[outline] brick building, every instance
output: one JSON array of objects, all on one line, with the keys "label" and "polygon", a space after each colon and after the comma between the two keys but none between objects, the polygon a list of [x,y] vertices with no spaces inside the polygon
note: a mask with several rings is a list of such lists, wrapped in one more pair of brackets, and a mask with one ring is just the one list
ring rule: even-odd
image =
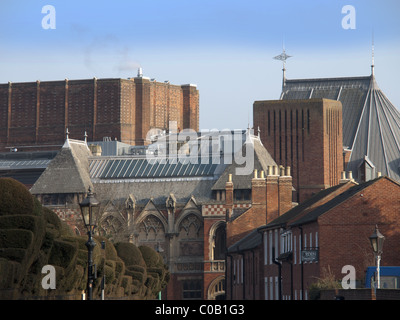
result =
[{"label": "brick building", "polygon": [[308,79],[287,79],[283,76],[283,85],[280,100],[284,101],[309,99],[308,100],[324,98],[342,102],[342,126],[344,169],[347,172],[351,171],[355,180],[361,182],[376,178],[379,173],[400,182],[400,146],[398,142],[400,138],[400,112],[391,102],[378,85],[375,75],[373,63],[370,76]]},{"label": "brick building", "polygon": [[246,175],[237,175],[235,170],[243,166],[235,161],[225,161],[224,155],[218,150],[210,157],[209,161],[178,161],[168,158],[161,162],[152,161],[142,156],[92,156],[84,141],[78,141],[68,138],[62,149],[50,163],[31,189],[32,193],[46,206],[52,209],[78,233],[83,234],[79,204],[89,186],[93,188],[97,199],[101,201],[100,214],[97,219],[98,231],[115,242],[122,240],[153,247],[161,252],[171,274],[170,284],[162,294],[162,299],[224,299],[226,294],[225,280],[226,274],[225,247],[237,241],[268,221],[282,214],[291,208],[292,181],[289,169],[279,168],[257,136],[250,135],[247,131],[245,145],[236,152],[241,153],[245,150],[254,154],[251,173]]},{"label": "brick building", "polygon": [[300,202],[308,198],[313,194],[338,183],[343,170],[342,123],[342,107],[341,102],[327,99],[313,99],[309,100],[289,100],[255,101],[253,106],[254,128],[259,128],[261,140],[276,162],[285,167],[289,166],[291,168],[295,193],[294,200]]},{"label": "brick building", "polygon": [[146,143],[146,136],[151,128],[157,128],[163,130],[169,130],[169,121],[175,121],[178,129],[192,129],[198,132],[199,126],[199,93],[195,85],[173,85],[168,82],[159,82],[145,77],[139,72],[137,77],[128,79],[96,79],[52,81],[0,84],[0,152],[10,148],[29,150],[60,149],[65,139],[65,133],[68,128],[72,139],[81,139],[86,131],[88,141],[102,141],[105,137],[132,145],[142,145]]},{"label": "brick building", "polygon": [[229,255],[237,261],[232,277],[227,276],[227,288],[231,287],[233,294],[230,299],[303,300],[309,299],[309,287],[320,278],[332,277],[339,281],[347,274],[342,274],[342,268],[349,265],[355,267],[356,287],[363,288],[367,267],[376,265],[369,239],[377,225],[385,238],[381,266],[398,266],[400,262],[398,255],[398,244],[400,240],[400,226],[398,222],[400,197],[400,185],[389,177],[384,176],[359,184],[353,180],[345,179],[338,185],[321,191],[271,222],[255,230],[229,248]]}]

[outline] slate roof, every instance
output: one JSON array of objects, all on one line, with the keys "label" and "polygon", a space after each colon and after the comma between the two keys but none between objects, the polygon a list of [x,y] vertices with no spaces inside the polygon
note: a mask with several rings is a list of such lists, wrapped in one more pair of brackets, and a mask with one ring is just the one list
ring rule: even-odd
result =
[{"label": "slate roof", "polygon": [[137,205],[143,205],[147,203],[150,198],[152,198],[155,204],[165,205],[167,199],[170,193],[174,195],[178,203],[186,203],[190,198],[193,195],[197,203],[201,205],[204,201],[208,203],[211,198],[211,188],[215,181],[214,179],[161,179],[157,180],[143,180],[135,182],[134,180],[126,181],[121,181],[118,183],[107,183],[107,181],[93,181],[97,200],[104,199],[127,199],[130,194],[134,195]]},{"label": "slate roof", "polygon": [[142,157],[91,157],[89,166],[92,179],[144,179],[161,178],[184,177],[198,177],[213,176],[216,172],[220,164],[219,158],[208,158],[204,159],[200,158],[184,159],[180,160],[175,158],[168,157],[163,160]]},{"label": "slate roof", "polygon": [[[246,155],[246,144],[250,146],[251,153],[254,150],[254,169],[257,169],[259,173],[262,169],[267,175],[268,166],[277,166],[276,162],[273,159],[267,150],[262,144],[259,138],[254,136],[250,136],[250,140],[246,141],[242,148],[239,152],[241,152],[241,155]],[[250,174],[246,175],[240,175],[236,174],[236,169],[244,166],[245,164],[239,165],[234,159],[231,164],[225,170],[215,184],[212,189],[215,190],[225,190],[225,186],[228,179],[229,174],[232,174],[232,181],[235,189],[251,189],[251,182],[253,175],[253,169]]]},{"label": "slate roof", "polygon": [[280,99],[286,100],[299,99],[325,98],[341,101],[343,116],[343,146],[351,150],[350,160],[346,171],[353,171],[353,178],[358,178],[358,169],[366,155],[380,173],[400,181],[400,112],[393,105],[378,86],[373,71],[370,76],[362,77],[329,78],[311,79],[285,80]]},{"label": "slate roof", "polygon": [[89,171],[98,199],[117,198],[126,198],[131,194],[135,195],[137,205],[146,204],[151,197],[155,204],[165,204],[167,197],[172,193],[176,198],[177,202],[181,203],[185,203],[189,200],[191,196],[194,196],[197,202],[209,201],[212,197],[212,187],[220,175],[227,166],[221,162],[219,156],[206,159],[195,159],[175,160],[167,157],[164,161],[157,161],[151,158],[133,156],[123,157],[89,157]]},{"label": "slate roof", "polygon": [[44,194],[67,193],[87,193],[89,186],[93,186],[92,185],[89,173],[88,157],[92,155],[85,142],[69,139],[67,139],[60,151],[48,165],[46,169],[35,183],[30,190],[32,194]]},{"label": "slate roof", "polygon": [[[112,156],[100,157],[92,156],[85,142],[68,139],[62,149],[50,163],[30,191],[34,194],[65,193],[86,193],[89,186],[94,186],[94,190],[98,199],[126,199],[133,193],[138,205],[147,203],[149,199],[158,204],[164,204],[169,194],[173,193],[179,203],[186,203],[192,195],[199,204],[212,201],[212,187],[219,183],[225,190],[225,183],[228,179],[227,175],[241,165],[236,164],[235,157],[231,157],[233,164],[223,164],[224,156],[219,154],[211,155],[209,159],[199,158],[197,162],[192,158],[174,160],[168,157],[161,162],[145,156]],[[254,152],[254,169],[267,171],[268,165],[277,165],[263,146],[258,137],[249,135]],[[238,188],[251,188],[252,170],[250,175],[244,176],[235,175],[234,182]]]},{"label": "slate roof", "polygon": [[257,228],[243,238],[228,248],[228,253],[233,253],[252,249],[262,244],[262,235]]},{"label": "slate roof", "polygon": [[278,217],[266,225],[265,228],[271,228],[284,225],[290,221],[311,208],[316,205],[325,198],[337,191],[343,188],[347,188],[349,184],[354,184],[355,183],[350,181],[343,184],[339,184],[335,186],[322,190],[314,195],[310,198],[302,202],[298,205],[293,208],[282,215]]},{"label": "slate roof", "polygon": [[314,221],[318,219],[318,217],[351,198],[351,197],[375,183],[381,179],[389,179],[386,177],[379,177],[379,178],[368,181],[352,187],[337,196],[331,200],[311,211],[299,219],[290,224],[291,227],[295,226],[300,225]]},{"label": "slate roof", "polygon": [[48,165],[58,152],[56,151],[44,151],[29,152],[23,151],[25,152],[12,152],[0,153],[0,176],[13,178],[27,186],[29,188],[33,186],[33,185],[44,171]]}]

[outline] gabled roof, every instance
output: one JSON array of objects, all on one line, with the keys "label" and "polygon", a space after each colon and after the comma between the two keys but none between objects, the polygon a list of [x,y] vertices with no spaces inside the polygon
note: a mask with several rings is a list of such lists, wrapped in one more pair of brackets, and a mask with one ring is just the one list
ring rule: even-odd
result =
[{"label": "gabled roof", "polygon": [[46,169],[35,183],[30,190],[32,194],[45,194],[68,193],[87,193],[89,186],[93,186],[92,185],[89,173],[88,157],[92,155],[85,142],[66,138],[66,142],[60,151],[49,164]]},{"label": "gabled roof", "polygon": [[346,201],[359,192],[365,189],[382,179],[390,179],[386,177],[379,177],[379,178],[368,181],[358,185],[354,186],[337,196],[331,200],[311,211],[299,219],[289,225],[294,226],[300,225],[314,221],[318,219],[318,217],[322,215],[330,210]]},{"label": "gabled roof", "polygon": [[349,188],[356,184],[349,180],[348,182],[331,187],[327,189],[324,189],[314,195],[310,198],[302,202],[298,205],[272,221],[265,226],[266,229],[273,228],[279,226],[283,226],[302,214],[306,212],[311,210],[322,203],[326,202],[328,197],[335,193],[339,193]]},{"label": "gabled roof", "polygon": [[[246,145],[250,147],[249,150],[254,151],[254,169],[257,169],[259,173],[262,169],[266,174],[268,171],[268,166],[277,166],[276,162],[273,159],[267,150],[263,145],[258,137],[253,136],[249,136],[249,138],[243,145],[242,150],[239,151],[240,155],[238,156],[246,157],[246,161],[250,159],[250,157],[246,156]],[[225,186],[228,179],[229,174],[232,174],[232,181],[235,189],[251,189],[251,182],[253,175],[253,170],[251,170],[251,173],[246,175],[241,175],[236,173],[236,168],[241,168],[245,166],[245,164],[238,164],[238,161],[235,161],[236,157],[232,162],[225,170],[219,178],[212,188],[212,190],[225,190]]]},{"label": "gabled roof", "polygon": [[396,180],[400,180],[399,166],[400,162],[400,113],[392,104],[378,86],[373,71],[370,76],[362,77],[329,78],[311,79],[285,80],[280,99],[286,100],[299,99],[326,98],[341,101],[343,117],[343,146],[351,150],[351,155],[346,171],[353,171],[353,178],[358,178],[358,168],[366,155],[375,166],[377,171]]}]

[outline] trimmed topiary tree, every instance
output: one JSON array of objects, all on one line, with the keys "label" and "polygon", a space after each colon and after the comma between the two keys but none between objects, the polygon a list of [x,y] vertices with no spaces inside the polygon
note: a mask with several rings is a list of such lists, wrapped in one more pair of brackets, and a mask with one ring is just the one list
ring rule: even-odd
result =
[{"label": "trimmed topiary tree", "polygon": [[[0,178],[0,299],[55,299],[60,298],[71,299],[79,299],[82,291],[86,289],[87,277],[87,236],[76,236],[72,229],[65,223],[51,210],[42,206],[29,192],[24,185],[15,180],[7,178]],[[133,299],[154,299],[162,281],[159,275],[164,274],[162,258],[153,249],[139,248],[130,243],[119,243],[114,246],[108,239],[98,236],[94,236],[96,244],[93,254],[93,260],[97,267],[97,278],[94,284],[93,293],[94,298],[99,297],[101,290],[101,281],[104,274],[106,282],[105,289],[106,295],[116,298],[124,296]],[[56,289],[43,289],[42,284],[42,267],[49,264],[56,269]],[[105,250],[100,249],[102,240],[106,243]],[[151,266],[146,265],[146,260]],[[142,251],[146,258],[142,257]]]}]

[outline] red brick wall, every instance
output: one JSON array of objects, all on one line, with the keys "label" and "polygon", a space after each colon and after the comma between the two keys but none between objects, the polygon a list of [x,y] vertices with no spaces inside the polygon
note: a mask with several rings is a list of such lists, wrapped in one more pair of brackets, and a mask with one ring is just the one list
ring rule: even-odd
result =
[{"label": "red brick wall", "polygon": [[199,93],[195,86],[179,86],[155,82],[145,78],[136,78],[131,80],[121,79],[95,79],[3,84],[0,85],[0,151],[6,151],[5,147],[39,145],[63,145],[65,138],[65,132],[67,127],[70,133],[70,138],[83,140],[85,130],[89,141],[100,141],[107,137],[131,144],[142,145],[150,128],[157,127],[168,130],[169,121],[176,121],[179,129],[191,128],[198,131],[199,127]]},{"label": "red brick wall", "polygon": [[[303,273],[304,292],[308,290],[309,286],[319,278],[324,278],[328,272],[340,281],[346,274],[342,274],[342,268],[346,265],[354,266],[356,271],[356,280],[363,282],[365,278],[365,274],[367,266],[374,266],[375,262],[369,239],[374,231],[374,226],[378,225],[380,231],[385,237],[381,265],[385,266],[400,265],[400,260],[398,253],[398,244],[400,240],[400,229],[398,221],[400,202],[400,185],[386,177],[382,177],[350,198],[334,207],[319,217],[317,221],[302,225],[302,247],[310,248],[310,234],[312,234],[312,247],[316,246],[315,236],[318,232],[319,263],[311,262],[303,263],[303,272],[301,269],[299,248],[300,228],[296,227],[292,229],[293,235],[296,239],[297,260],[293,265],[293,288],[299,293],[301,289],[301,277]],[[290,287],[291,281],[289,272],[290,264],[284,264],[283,285],[283,295],[290,295]]]},{"label": "red brick wall", "polygon": [[275,175],[267,175],[266,180],[267,205],[266,208],[266,219],[265,223],[269,223],[275,219],[279,216],[279,191],[278,184],[279,176]]},{"label": "red brick wall", "polygon": [[[227,227],[227,247],[231,246],[255,229],[271,221],[280,215],[292,208],[292,178],[289,176],[272,176],[268,175],[264,178],[260,178],[261,176],[258,172],[257,177],[252,179],[252,199],[251,206],[248,210],[232,221],[228,222]],[[230,193],[227,188],[227,205],[228,203],[228,197]],[[227,187],[232,187],[227,182]]]},{"label": "red brick wall", "polygon": [[313,99],[311,100],[295,100],[255,101],[253,107],[253,118],[254,128],[260,128],[260,134],[261,140],[278,165],[289,166],[292,172],[294,186],[297,192],[296,201],[302,201],[308,198],[315,192],[338,183],[340,178],[340,174],[343,169],[341,118],[341,102],[324,99]]},{"label": "red brick wall", "polygon": [[399,218],[400,198],[400,185],[387,178],[380,178],[370,186],[356,194],[350,199],[338,207],[332,209],[329,213],[322,216],[319,221],[320,245],[321,249],[320,253],[321,259],[326,265],[330,265],[333,271],[337,276],[341,275],[341,268],[345,265],[353,265],[356,269],[356,275],[358,279],[363,279],[365,275],[365,270],[367,266],[374,265],[374,261],[372,251],[369,240],[369,236],[373,233],[375,225],[378,225],[379,230],[386,238],[383,249],[383,253],[381,262],[381,266],[400,265],[400,259],[398,253],[398,245],[400,242],[400,227],[398,223]]},{"label": "red brick wall", "polygon": [[[264,299],[264,288],[263,284],[264,280],[263,269],[263,261],[264,261],[262,245],[251,250],[240,253],[232,253],[227,260],[227,278],[226,293],[227,300],[257,300]],[[236,271],[233,270],[233,264],[235,264]],[[234,259],[237,263],[232,263]]]},{"label": "red brick wall", "polygon": [[133,81],[127,80],[121,80],[120,84],[121,88],[121,124],[121,142],[134,145],[136,135],[135,134],[136,113],[134,108],[136,99],[135,85]]},{"label": "red brick wall", "polygon": [[0,84],[0,107],[0,120],[0,146],[4,145],[7,143],[8,137],[8,125],[9,119],[8,120],[9,111],[8,113],[9,102],[8,104],[9,98],[9,85],[7,84]]},{"label": "red brick wall", "polygon": [[199,131],[199,94],[197,88],[193,86],[189,85],[182,86],[183,98],[183,129],[190,128],[196,130],[194,131]]}]

